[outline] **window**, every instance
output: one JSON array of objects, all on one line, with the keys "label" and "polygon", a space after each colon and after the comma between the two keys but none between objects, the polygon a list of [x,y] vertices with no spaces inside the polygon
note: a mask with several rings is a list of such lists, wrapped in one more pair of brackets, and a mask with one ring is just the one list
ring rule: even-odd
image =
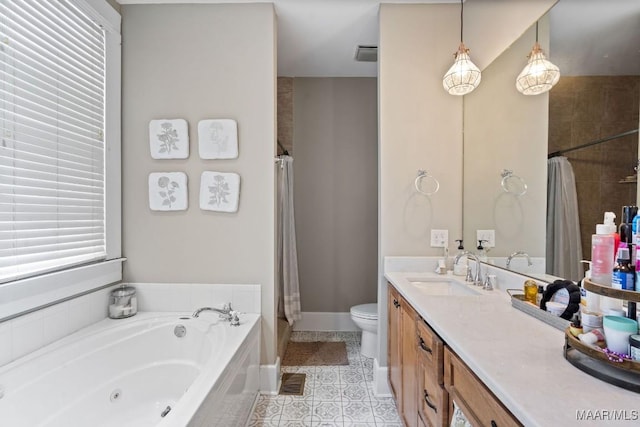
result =
[{"label": "window", "polygon": [[0,0],[0,283],[15,282],[23,278],[120,257],[120,117],[120,52],[119,15],[102,0]]}]

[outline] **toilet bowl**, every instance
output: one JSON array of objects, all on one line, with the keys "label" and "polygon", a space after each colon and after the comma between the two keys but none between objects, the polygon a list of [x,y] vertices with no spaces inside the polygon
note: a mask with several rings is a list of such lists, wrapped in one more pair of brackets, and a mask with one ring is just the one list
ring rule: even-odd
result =
[{"label": "toilet bowl", "polygon": [[361,354],[366,357],[373,358],[377,356],[377,340],[378,318],[377,303],[372,303],[353,306],[350,310],[351,318],[356,325],[362,330],[361,349]]}]

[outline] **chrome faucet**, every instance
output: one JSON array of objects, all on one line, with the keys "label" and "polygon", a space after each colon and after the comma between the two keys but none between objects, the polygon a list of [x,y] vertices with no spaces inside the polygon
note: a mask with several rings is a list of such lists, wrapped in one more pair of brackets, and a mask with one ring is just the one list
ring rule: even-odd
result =
[{"label": "chrome faucet", "polygon": [[528,267],[533,265],[530,257],[529,254],[523,251],[517,251],[508,256],[506,263],[506,268],[510,270],[510,266],[512,259],[518,256],[522,256],[526,257],[528,263]]},{"label": "chrome faucet", "polygon": [[212,307],[203,307],[196,310],[194,312],[192,315],[193,318],[198,318],[201,313],[205,311],[211,311],[219,313],[219,318],[225,321],[229,321],[232,326],[237,326],[240,324],[239,321],[238,313],[231,308],[231,303],[227,303],[220,309]]},{"label": "chrome faucet", "polygon": [[458,264],[459,259],[465,256],[472,258],[473,261],[475,261],[476,265],[475,275],[473,281],[474,285],[479,286],[483,285],[481,274],[481,265],[477,255],[473,253],[468,251],[464,251],[456,256],[454,260],[454,265]]}]

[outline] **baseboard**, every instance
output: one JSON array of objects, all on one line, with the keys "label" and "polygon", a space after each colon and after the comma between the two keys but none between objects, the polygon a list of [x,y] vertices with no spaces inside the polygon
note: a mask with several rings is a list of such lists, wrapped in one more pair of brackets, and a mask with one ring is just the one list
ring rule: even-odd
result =
[{"label": "baseboard", "polygon": [[271,394],[273,395],[278,394],[280,385],[280,359],[278,356],[274,365],[260,365],[260,394]]},{"label": "baseboard", "polygon": [[377,397],[392,397],[391,390],[388,383],[388,367],[382,367],[378,365],[378,361],[377,357],[374,361],[373,371],[374,377],[374,392]]},{"label": "baseboard", "polygon": [[293,330],[298,331],[358,331],[359,329],[352,320],[349,312],[301,312],[302,319],[294,323]]}]

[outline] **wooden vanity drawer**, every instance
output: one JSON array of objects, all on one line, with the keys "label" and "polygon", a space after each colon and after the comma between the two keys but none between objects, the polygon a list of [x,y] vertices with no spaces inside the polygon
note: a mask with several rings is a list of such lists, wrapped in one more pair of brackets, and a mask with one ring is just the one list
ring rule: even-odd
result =
[{"label": "wooden vanity drawer", "polygon": [[422,355],[419,358],[419,379],[418,384],[419,412],[419,416],[427,426],[434,427],[441,427],[448,426],[448,413],[449,409],[448,398],[448,393],[438,381],[430,363],[427,363],[426,356]]},{"label": "wooden vanity drawer", "polygon": [[489,426],[493,427],[518,426],[522,425],[467,366],[464,362],[447,347],[444,352],[444,365],[445,387],[449,394],[450,401],[455,401],[465,415],[474,426]]},{"label": "wooden vanity drawer", "polygon": [[431,370],[432,373],[439,385],[443,385],[443,359],[444,343],[432,329],[426,324],[422,318],[418,317],[417,326],[418,337],[417,335],[418,353],[424,357],[425,364],[427,365],[426,369]]}]

